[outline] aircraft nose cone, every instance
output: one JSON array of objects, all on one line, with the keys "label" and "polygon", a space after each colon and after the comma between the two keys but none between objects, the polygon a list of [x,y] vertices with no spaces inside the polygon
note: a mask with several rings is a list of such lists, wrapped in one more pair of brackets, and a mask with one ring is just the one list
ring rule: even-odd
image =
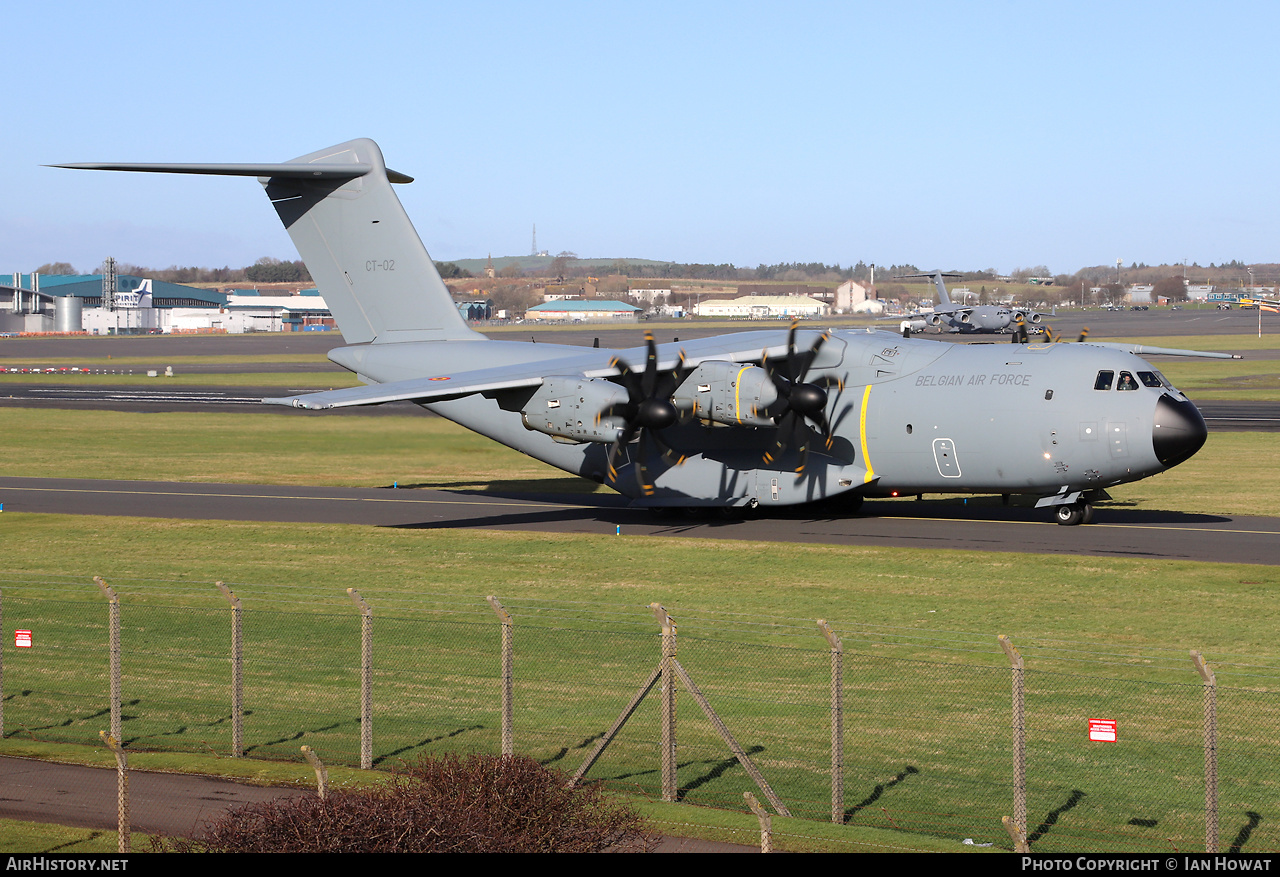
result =
[{"label": "aircraft nose cone", "polygon": [[1170,468],[1190,458],[1204,445],[1207,437],[1207,427],[1198,409],[1188,400],[1177,401],[1166,393],[1158,400],[1153,423],[1153,446],[1156,457],[1166,468]]}]

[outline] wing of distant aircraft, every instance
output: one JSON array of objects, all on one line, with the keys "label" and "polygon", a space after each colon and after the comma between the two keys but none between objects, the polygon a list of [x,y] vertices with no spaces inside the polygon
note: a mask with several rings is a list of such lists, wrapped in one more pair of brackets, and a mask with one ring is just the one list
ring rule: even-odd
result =
[{"label": "wing of distant aircraft", "polygon": [[[61,167],[257,177],[330,307],[347,342],[328,357],[357,375],[366,386],[263,401],[316,410],[408,400],[562,470],[601,481],[643,506],[777,507],[838,497],[853,509],[865,498],[927,493],[1029,493],[1066,525],[1087,522],[1107,488],[1167,470],[1196,453],[1208,434],[1197,408],[1140,356],[1173,350],[1109,344],[954,345],[867,330],[774,329],[730,334],[681,344],[657,344],[650,335],[641,347],[613,350],[491,340],[471,329],[460,315],[391,186],[412,179],[387,169],[377,144],[361,138],[278,164],[80,163]],[[943,304],[934,312],[958,324],[984,327],[982,306],[956,306],[945,291],[944,272],[931,273]]]}]

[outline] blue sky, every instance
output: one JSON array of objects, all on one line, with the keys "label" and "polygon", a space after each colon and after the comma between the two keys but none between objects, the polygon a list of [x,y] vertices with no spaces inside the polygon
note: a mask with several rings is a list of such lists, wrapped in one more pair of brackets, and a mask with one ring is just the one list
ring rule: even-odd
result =
[{"label": "blue sky", "polygon": [[87,272],[107,256],[151,267],[245,265],[262,256],[297,258],[260,188],[253,180],[95,173],[41,167],[69,161],[280,161],[359,136],[378,140],[389,166],[417,178],[397,191],[434,259],[526,254],[535,222],[540,248],[577,254],[738,264],[810,261],[1000,270],[1046,265],[1056,273],[1109,262],[1278,262],[1280,183],[1276,3],[641,3],[227,2],[200,4],[125,2],[20,4],[4,15],[7,82],[0,95],[8,196],[0,223],[0,272],[64,260]]}]

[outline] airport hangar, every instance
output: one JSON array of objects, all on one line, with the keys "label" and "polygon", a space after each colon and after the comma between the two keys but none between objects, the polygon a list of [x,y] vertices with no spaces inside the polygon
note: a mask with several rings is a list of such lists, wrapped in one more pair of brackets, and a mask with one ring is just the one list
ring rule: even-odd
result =
[{"label": "airport hangar", "polygon": [[193,287],[130,275],[41,275],[0,273],[0,333],[44,333],[126,334],[285,331],[324,330],[336,328],[327,305],[315,288],[292,295],[264,295],[253,289],[234,289],[226,292]]}]

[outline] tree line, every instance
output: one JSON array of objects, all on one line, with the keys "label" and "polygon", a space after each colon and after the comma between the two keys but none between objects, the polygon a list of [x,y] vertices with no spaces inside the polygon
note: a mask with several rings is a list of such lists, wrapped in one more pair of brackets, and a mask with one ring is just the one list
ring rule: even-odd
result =
[{"label": "tree line", "polygon": [[[301,260],[289,261],[263,256],[252,265],[238,268],[229,267],[213,268],[174,265],[161,269],[124,262],[117,262],[115,268],[117,275],[141,277],[172,283],[312,283],[311,275]],[[43,263],[34,272],[43,275],[75,276],[83,273],[67,262]],[[107,267],[104,261],[88,274],[104,274]]]},{"label": "tree line", "polygon": [[[739,267],[731,263],[632,262],[618,259],[604,269],[598,261],[587,263],[569,254],[560,254],[545,272],[524,272],[516,262],[505,267],[498,277],[511,280],[527,276],[553,277],[564,283],[565,279],[610,274],[634,280],[655,279],[718,280],[729,282],[773,281],[778,282],[869,282],[873,275],[881,287],[900,275],[922,273],[914,264],[873,265],[860,261],[850,266],[812,262],[761,263],[754,268]],[[1006,276],[991,268],[961,271],[957,283],[990,282],[1026,283],[1030,278],[1052,278],[1057,297],[1070,298],[1070,289],[1093,288],[1110,284],[1156,283],[1186,276],[1191,283],[1226,283],[1238,279],[1252,266],[1255,281],[1275,283],[1280,277],[1280,265],[1248,265],[1236,259],[1202,268],[1199,264],[1150,266],[1136,261],[1128,266],[1103,265],[1087,267],[1070,274],[1055,274],[1045,265],[1018,268]],[[116,273],[175,283],[313,283],[304,262],[262,257],[251,266],[212,268],[179,265],[161,269],[117,262]],[[435,262],[436,269],[445,280],[471,278],[473,274],[452,262]],[[67,262],[42,264],[35,272],[47,275],[75,275],[81,273]],[[102,264],[91,273],[104,273]]]}]

